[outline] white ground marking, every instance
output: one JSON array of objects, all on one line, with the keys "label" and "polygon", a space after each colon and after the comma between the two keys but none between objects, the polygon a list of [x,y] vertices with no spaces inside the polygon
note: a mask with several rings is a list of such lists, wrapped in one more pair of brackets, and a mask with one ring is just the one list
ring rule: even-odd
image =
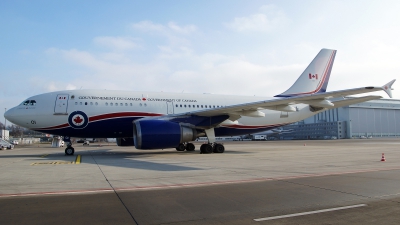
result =
[{"label": "white ground marking", "polygon": [[264,218],[254,219],[254,221],[258,222],[262,221],[278,219],[293,217],[301,216],[306,215],[321,213],[333,211],[348,209],[354,208],[368,206],[365,204],[360,204],[358,205],[354,205],[350,206],[340,207],[328,209],[319,210],[307,212],[298,213],[285,215],[280,216],[268,217]]}]

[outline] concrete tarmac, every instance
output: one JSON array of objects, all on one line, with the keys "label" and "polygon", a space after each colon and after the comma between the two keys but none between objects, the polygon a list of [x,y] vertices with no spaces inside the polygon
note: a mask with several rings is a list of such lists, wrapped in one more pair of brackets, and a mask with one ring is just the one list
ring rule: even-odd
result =
[{"label": "concrete tarmac", "polygon": [[[363,139],[358,140],[294,141],[240,142],[225,142],[226,153],[222,154],[199,154],[198,150],[194,152],[179,152],[171,150],[140,151],[130,147],[104,146],[74,146],[76,150],[75,156],[64,156],[63,149],[55,149],[45,145],[0,151],[0,224],[195,224],[400,224],[400,139]],[[385,153],[386,162],[380,162],[382,153]],[[270,217],[290,215],[290,217],[274,219]],[[196,143],[197,149],[201,143]]]}]

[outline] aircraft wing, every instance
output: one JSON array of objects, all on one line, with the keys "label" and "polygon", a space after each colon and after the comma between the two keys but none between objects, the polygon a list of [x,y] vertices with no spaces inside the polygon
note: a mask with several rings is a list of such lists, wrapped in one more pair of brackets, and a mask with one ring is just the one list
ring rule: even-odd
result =
[{"label": "aircraft wing", "polygon": [[259,117],[264,117],[263,113],[259,110],[267,109],[288,112],[293,112],[297,109],[290,105],[302,103],[311,105],[316,107],[331,108],[335,108],[343,106],[375,99],[381,98],[381,96],[371,96],[356,98],[349,100],[344,100],[333,102],[328,100],[332,98],[345,97],[351,95],[362,94],[384,90],[391,98],[391,86],[395,80],[392,81],[381,87],[377,87],[371,86],[351,89],[328,92],[302,95],[293,97],[282,98],[278,98],[270,100],[260,101],[234,105],[204,110],[195,111],[179,114],[169,115],[172,116],[189,116],[193,115],[200,116],[204,116],[208,117],[222,115],[230,115],[230,120],[236,120],[242,116]]}]

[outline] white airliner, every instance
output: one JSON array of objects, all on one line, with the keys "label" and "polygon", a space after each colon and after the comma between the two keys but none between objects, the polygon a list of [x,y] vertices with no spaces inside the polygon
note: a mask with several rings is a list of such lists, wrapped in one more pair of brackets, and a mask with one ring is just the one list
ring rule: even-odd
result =
[{"label": "white airliner", "polygon": [[[391,87],[395,80],[378,87],[372,86],[328,92],[326,91],[335,56],[337,50],[322,49],[296,81],[288,90],[272,98],[202,94],[173,93],[96,90],[70,90],[47,93],[30,97],[17,106],[7,111],[4,115],[11,122],[29,129],[55,135],[63,136],[65,141],[69,142],[69,137],[96,138],[117,138],[118,146],[134,146],[138,149],[156,149],[175,148],[179,151],[195,151],[194,143],[189,143],[198,137],[207,136],[209,143],[201,145],[200,149],[201,153],[221,153],[225,150],[223,145],[215,142],[215,136],[234,136],[262,132],[305,119],[325,110],[376,99],[383,97],[374,95],[333,101],[333,98],[384,90],[391,98]],[[65,155],[74,155],[74,149],[70,143],[65,149]]]}]

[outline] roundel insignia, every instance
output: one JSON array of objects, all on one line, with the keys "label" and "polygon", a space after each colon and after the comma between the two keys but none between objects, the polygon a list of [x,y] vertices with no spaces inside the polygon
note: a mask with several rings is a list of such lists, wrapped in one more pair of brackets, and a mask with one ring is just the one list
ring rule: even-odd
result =
[{"label": "roundel insignia", "polygon": [[68,118],[68,122],[71,127],[75,129],[81,129],[85,128],[88,124],[89,121],[87,116],[84,112],[80,111],[76,111],[72,113],[71,113]]}]

